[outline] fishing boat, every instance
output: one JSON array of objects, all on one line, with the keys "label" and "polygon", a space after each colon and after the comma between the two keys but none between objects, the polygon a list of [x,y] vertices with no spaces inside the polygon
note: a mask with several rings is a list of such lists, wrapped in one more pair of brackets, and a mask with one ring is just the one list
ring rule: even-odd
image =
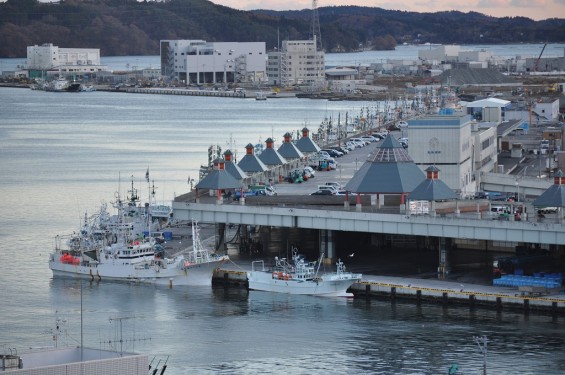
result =
[{"label": "fishing boat", "polygon": [[135,204],[137,197],[134,189],[128,201],[122,201],[117,193],[115,206],[118,210],[118,215],[109,215],[106,204],[101,205],[99,212],[89,217],[86,213],[80,231],[69,236],[56,236],[55,247],[49,258],[49,266],[55,276],[88,278],[92,280],[127,281],[166,285],[211,285],[213,271],[229,258],[224,255],[214,254],[203,246],[200,237],[197,222],[192,220],[192,249],[187,249],[186,254],[170,258],[166,257],[163,245],[163,238],[154,236],[151,218],[140,208],[149,206],[139,206]]},{"label": "fishing boat", "polygon": [[338,260],[336,264],[336,272],[320,273],[319,270],[322,263],[323,253],[317,261],[311,262],[306,262],[302,256],[298,254],[298,249],[293,249],[291,263],[285,258],[275,257],[275,265],[271,268],[266,268],[263,260],[252,261],[252,269],[247,275],[250,290],[267,291],[280,293],[327,296],[352,297],[353,295],[347,291],[351,285],[361,280],[362,275],[349,272],[346,272],[345,266],[341,260]]},{"label": "fishing boat", "polygon": [[60,75],[58,78],[50,82],[44,87],[45,91],[60,92],[66,92],[69,86],[69,81],[62,76]]}]

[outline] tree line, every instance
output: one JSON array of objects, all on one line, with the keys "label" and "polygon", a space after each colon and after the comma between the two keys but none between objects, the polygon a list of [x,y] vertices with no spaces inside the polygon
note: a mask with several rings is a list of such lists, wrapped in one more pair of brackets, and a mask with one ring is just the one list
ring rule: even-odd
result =
[{"label": "tree line", "polygon": [[[273,50],[281,40],[298,40],[311,38],[312,10],[286,11],[259,10],[255,11],[242,11],[218,5],[206,0],[164,0],[160,1],[114,0],[61,0],[57,3],[42,3],[37,0],[8,0],[0,5],[0,34],[3,40],[0,44],[0,57],[26,57],[26,46],[48,43],[67,48],[100,48],[102,56],[139,55],[159,55],[159,40],[168,39],[202,39],[207,41],[266,42],[267,50]],[[565,34],[565,19],[556,18],[538,21],[523,17],[494,18],[475,12],[464,13],[453,11],[449,12],[423,13],[385,10],[380,8],[349,6],[335,6],[318,8],[323,47],[328,52],[348,52],[363,49],[391,50],[402,43],[478,44],[549,42],[562,42]]]}]

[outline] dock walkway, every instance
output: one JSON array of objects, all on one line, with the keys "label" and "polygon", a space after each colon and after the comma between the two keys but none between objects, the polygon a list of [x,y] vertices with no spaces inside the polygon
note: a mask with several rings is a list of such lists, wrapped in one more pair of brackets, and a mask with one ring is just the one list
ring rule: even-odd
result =
[{"label": "dock walkway", "polygon": [[[368,298],[383,299],[392,301],[399,300],[415,301],[417,303],[425,302],[438,303],[445,306],[454,305],[464,305],[475,307],[493,308],[499,310],[517,310],[525,312],[536,311],[561,315],[565,315],[565,294],[563,289],[551,291],[551,294],[541,295],[524,294],[517,288],[456,282],[447,280],[371,275],[364,275],[361,282],[352,285],[351,291],[356,298]],[[214,285],[223,285],[227,287],[247,287],[247,273],[250,269],[250,265],[244,266],[239,263],[231,262],[216,270],[213,279]]]}]

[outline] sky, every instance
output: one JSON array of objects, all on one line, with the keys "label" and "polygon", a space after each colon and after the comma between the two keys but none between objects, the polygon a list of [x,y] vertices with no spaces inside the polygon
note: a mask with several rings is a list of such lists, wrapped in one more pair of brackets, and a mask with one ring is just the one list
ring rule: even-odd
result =
[{"label": "sky", "polygon": [[[565,0],[383,0],[379,1],[373,0],[318,0],[318,8],[328,6],[352,5],[383,8],[389,10],[413,11],[421,13],[456,10],[466,13],[472,11],[495,17],[509,17],[522,16],[537,20],[552,18],[565,18]],[[298,10],[312,7],[312,0],[307,0],[212,0],[213,3],[243,10],[261,9],[282,10]]]},{"label": "sky", "polygon": [[[354,5],[358,6],[377,7],[389,10],[411,11],[420,13],[456,10],[466,13],[472,11],[495,17],[513,17],[522,16],[537,20],[544,20],[550,18],[565,18],[565,0],[383,0],[379,1],[373,0],[318,0],[318,7]],[[311,9],[313,0],[210,0],[214,3],[236,9],[245,10],[263,9],[278,10],[292,10]],[[50,2],[58,0],[38,0],[42,2]],[[7,0],[0,0],[2,2]]]}]

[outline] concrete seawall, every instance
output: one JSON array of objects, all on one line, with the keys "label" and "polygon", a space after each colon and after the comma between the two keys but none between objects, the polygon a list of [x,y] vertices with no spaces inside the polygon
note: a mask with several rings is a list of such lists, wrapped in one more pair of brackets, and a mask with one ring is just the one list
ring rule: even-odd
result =
[{"label": "concrete seawall", "polygon": [[[417,303],[435,303],[446,307],[451,306],[468,306],[472,308],[485,308],[499,310],[520,311],[526,314],[532,312],[565,316],[565,294],[559,293],[543,296],[522,295],[517,289],[471,284],[464,284],[441,280],[419,279],[370,275],[364,275],[362,281],[351,286],[350,290],[356,298],[371,298],[392,301],[411,301]],[[247,288],[247,272],[242,270],[217,269],[213,276],[213,285],[218,286]]]}]

